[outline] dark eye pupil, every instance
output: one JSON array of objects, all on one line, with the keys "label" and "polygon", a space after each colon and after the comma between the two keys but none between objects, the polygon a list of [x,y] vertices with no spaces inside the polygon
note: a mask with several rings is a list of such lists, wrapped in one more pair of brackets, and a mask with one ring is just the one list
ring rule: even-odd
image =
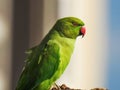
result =
[{"label": "dark eye pupil", "polygon": [[71,23],[75,26],[79,26],[79,24],[74,22]]}]

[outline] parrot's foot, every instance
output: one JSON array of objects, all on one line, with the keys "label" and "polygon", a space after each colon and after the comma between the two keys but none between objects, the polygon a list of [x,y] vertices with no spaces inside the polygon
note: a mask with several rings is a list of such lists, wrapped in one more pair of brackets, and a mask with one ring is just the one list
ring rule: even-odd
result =
[{"label": "parrot's foot", "polygon": [[62,90],[61,89],[55,82],[55,86],[56,86],[58,90]]},{"label": "parrot's foot", "polygon": [[[74,90],[72,89],[71,89],[64,84],[63,84],[60,86],[59,86],[55,83],[53,87],[51,87],[53,88],[49,90]],[[78,88],[78,90],[79,90],[79,89]]]},{"label": "parrot's foot", "polygon": [[63,84],[60,86],[61,90],[72,90],[64,84]]},{"label": "parrot's foot", "polygon": [[53,88],[50,90],[63,90],[55,83],[54,82]]}]

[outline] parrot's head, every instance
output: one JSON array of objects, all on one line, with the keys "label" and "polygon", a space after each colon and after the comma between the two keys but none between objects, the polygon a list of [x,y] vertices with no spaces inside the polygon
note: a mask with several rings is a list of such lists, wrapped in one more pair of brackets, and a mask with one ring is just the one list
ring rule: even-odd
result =
[{"label": "parrot's head", "polygon": [[81,35],[83,37],[84,36],[86,31],[84,25],[84,24],[80,19],[73,17],[67,17],[60,19],[57,21],[55,26],[56,30],[58,30],[59,33],[64,37],[75,39],[76,37]]}]

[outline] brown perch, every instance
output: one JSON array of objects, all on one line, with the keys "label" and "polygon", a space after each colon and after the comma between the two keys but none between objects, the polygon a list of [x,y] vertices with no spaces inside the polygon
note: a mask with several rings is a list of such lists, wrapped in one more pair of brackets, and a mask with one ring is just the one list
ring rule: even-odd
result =
[{"label": "brown perch", "polygon": [[[53,88],[50,90],[89,90],[87,89],[72,89],[68,87],[64,84],[62,84],[59,88],[55,87],[51,87]],[[105,88],[94,88],[92,89],[88,89],[91,90],[109,90]]]}]

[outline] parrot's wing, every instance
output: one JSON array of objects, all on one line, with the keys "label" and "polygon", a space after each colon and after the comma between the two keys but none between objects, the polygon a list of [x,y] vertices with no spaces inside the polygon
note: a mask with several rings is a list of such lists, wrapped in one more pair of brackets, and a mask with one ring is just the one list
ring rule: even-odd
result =
[{"label": "parrot's wing", "polygon": [[[60,62],[60,52],[59,54],[60,49],[59,45],[51,40],[49,40],[47,44],[44,45],[44,49],[42,46],[43,49],[39,48],[40,47],[36,47],[30,50],[33,50],[31,51],[27,51],[31,53],[28,53],[28,59],[26,63],[25,67],[22,73],[18,83],[18,87],[16,88],[20,88],[22,90],[30,90],[32,87],[32,89],[36,87],[42,82],[45,80],[50,79],[54,74],[57,70]],[[20,89],[15,89],[18,90]]]}]

